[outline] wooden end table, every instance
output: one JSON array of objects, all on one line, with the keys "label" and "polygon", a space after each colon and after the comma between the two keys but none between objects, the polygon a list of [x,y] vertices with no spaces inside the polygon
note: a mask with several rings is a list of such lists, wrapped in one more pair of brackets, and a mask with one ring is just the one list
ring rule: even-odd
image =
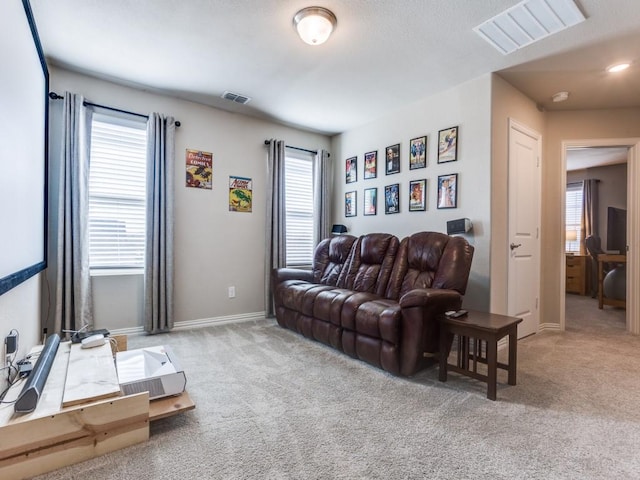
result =
[{"label": "wooden end table", "polygon": [[[497,377],[497,367],[508,371],[508,385],[516,385],[517,343],[517,326],[523,319],[514,317],[475,311],[469,311],[467,316],[459,318],[449,318],[444,315],[440,316],[440,340],[439,381],[446,382],[449,370],[483,381],[487,383],[487,399],[496,400]],[[497,361],[497,347],[498,341],[508,335],[508,345],[509,351],[508,364],[504,364]],[[457,361],[455,365],[449,364],[448,359],[450,350],[449,339],[452,334],[458,335],[457,354]],[[477,369],[478,363],[483,363],[487,365],[487,375],[479,373]],[[483,356],[483,341],[485,345],[485,351]],[[470,339],[472,344],[470,349]]]}]

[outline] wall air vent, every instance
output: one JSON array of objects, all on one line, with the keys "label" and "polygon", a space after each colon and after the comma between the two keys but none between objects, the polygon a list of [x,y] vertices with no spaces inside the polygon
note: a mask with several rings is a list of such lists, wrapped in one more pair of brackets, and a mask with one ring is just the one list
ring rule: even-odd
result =
[{"label": "wall air vent", "polygon": [[472,29],[495,48],[505,55],[584,21],[585,17],[573,0],[525,0]]},{"label": "wall air vent", "polygon": [[251,99],[250,97],[235,93],[229,91],[225,91],[221,96],[221,98],[222,98],[232,101],[236,103],[245,104],[247,104]]}]

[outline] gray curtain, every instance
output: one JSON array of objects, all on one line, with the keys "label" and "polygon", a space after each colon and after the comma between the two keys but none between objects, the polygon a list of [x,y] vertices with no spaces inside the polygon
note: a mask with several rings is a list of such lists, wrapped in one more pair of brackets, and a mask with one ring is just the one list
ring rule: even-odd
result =
[{"label": "gray curtain", "polygon": [[60,333],[64,330],[77,330],[87,325],[93,325],[92,296],[89,263],[88,240],[88,192],[90,136],[90,112],[83,106],[83,96],[65,92],[63,104],[63,136],[58,188],[57,211],[58,233],[57,237],[56,282],[54,326],[55,333]]},{"label": "gray curtain", "polygon": [[330,237],[331,233],[331,209],[332,187],[332,171],[330,157],[329,153],[324,150],[319,150],[314,163],[314,205],[317,212],[314,231],[315,235],[314,242],[316,246],[323,239]]},{"label": "gray curtain", "polygon": [[265,286],[265,313],[268,318],[274,316],[273,295],[271,288],[271,271],[275,268],[280,268],[286,266],[285,237],[285,203],[284,180],[285,156],[285,142],[272,139],[269,144],[267,171],[267,188],[266,197],[267,201],[266,224],[266,240],[264,282]]},{"label": "gray curtain", "polygon": [[580,240],[581,250],[581,254],[586,254],[585,239],[589,235],[599,236],[598,211],[598,184],[599,180],[593,179],[583,181],[583,198],[582,221],[582,230],[583,236]]},{"label": "gray curtain", "polygon": [[145,272],[144,276],[145,292],[145,315],[144,330],[149,333],[157,333],[169,331],[173,326],[173,226],[174,222],[173,203],[173,175],[175,152],[175,118],[153,113],[149,115],[147,127],[147,204],[146,219],[147,240],[145,256]]}]

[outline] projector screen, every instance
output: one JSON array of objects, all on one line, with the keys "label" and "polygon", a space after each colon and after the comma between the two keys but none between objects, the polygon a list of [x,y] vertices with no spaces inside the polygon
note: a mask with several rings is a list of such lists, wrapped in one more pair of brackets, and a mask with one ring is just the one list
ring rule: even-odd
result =
[{"label": "projector screen", "polygon": [[50,79],[28,0],[10,0],[2,2],[0,9],[0,66],[0,147],[0,296],[6,292],[46,268],[47,176],[48,83]]}]

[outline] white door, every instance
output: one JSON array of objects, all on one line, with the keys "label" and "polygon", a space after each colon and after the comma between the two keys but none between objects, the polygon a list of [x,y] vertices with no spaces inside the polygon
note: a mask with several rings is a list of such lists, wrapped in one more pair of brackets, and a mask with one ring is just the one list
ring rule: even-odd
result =
[{"label": "white door", "polygon": [[538,332],[539,322],[540,237],[539,233],[540,219],[540,162],[541,138],[539,134],[511,120],[509,126],[509,134],[508,225],[508,251],[504,253],[509,256],[508,267],[508,315],[522,318],[523,322],[518,327],[518,338]]}]

